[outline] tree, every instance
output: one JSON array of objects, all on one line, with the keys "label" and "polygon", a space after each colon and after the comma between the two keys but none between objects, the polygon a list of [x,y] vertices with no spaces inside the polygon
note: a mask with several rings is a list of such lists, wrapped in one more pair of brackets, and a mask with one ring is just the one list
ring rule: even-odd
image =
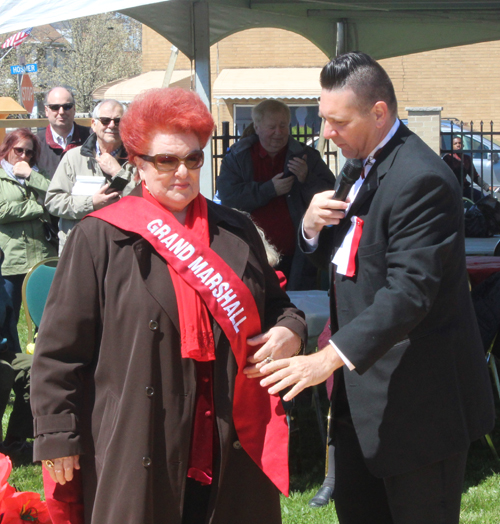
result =
[{"label": "tree", "polygon": [[0,49],[0,56],[6,56],[0,63],[0,96],[13,98],[14,100],[18,100],[18,90],[17,75],[10,75],[10,66],[17,65],[17,59],[15,50],[11,50],[7,55],[7,50]]},{"label": "tree", "polygon": [[[17,48],[1,49],[0,55],[2,59],[0,63],[0,96],[10,97],[19,101],[18,76],[10,74],[10,66],[31,63],[37,63],[40,67],[42,71],[48,67],[47,55],[69,44],[54,27],[50,25],[41,26],[33,28],[30,37]],[[38,88],[40,83],[40,75],[35,74],[31,74],[30,77],[35,87]],[[0,43],[3,43],[9,35],[0,35]]]},{"label": "tree", "polygon": [[[141,72],[142,44],[142,25],[133,19],[117,13],[107,13],[61,23],[34,28],[30,37],[17,50],[12,50],[0,64],[0,96],[9,96],[18,100],[17,76],[10,74],[10,66],[22,63],[38,63],[38,73],[30,77],[38,93],[37,99],[41,100],[45,91],[55,86],[62,85],[71,89],[74,93],[78,112],[90,112],[95,105],[91,94],[96,88],[112,81],[137,75]],[[5,50],[1,50],[0,56],[4,56]],[[3,35],[2,43],[8,35]]]},{"label": "tree", "polygon": [[78,112],[89,112],[94,105],[92,93],[96,88],[111,81],[136,75],[141,72],[141,23],[117,13],[107,13],[73,20],[68,23],[67,30],[60,30],[67,42],[61,49],[49,49],[46,58],[46,67],[38,74],[38,85],[45,89],[58,85],[65,85],[74,91]]}]

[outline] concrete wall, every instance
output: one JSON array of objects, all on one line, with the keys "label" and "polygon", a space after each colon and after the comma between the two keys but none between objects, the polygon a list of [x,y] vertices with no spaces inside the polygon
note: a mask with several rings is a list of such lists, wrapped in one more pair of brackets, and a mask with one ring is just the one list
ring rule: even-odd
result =
[{"label": "concrete wall", "polygon": [[492,120],[500,125],[500,41],[490,42],[444,49],[381,60],[381,64],[387,71],[395,86],[401,116],[406,117],[405,106],[443,106],[442,118],[454,117],[467,122],[473,120],[478,126],[481,119],[487,124]]}]

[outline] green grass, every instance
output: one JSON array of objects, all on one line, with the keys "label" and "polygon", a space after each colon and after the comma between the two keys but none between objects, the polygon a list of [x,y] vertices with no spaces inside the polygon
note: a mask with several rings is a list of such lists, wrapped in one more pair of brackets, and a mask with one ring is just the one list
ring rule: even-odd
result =
[{"label": "green grass", "polygon": [[[322,483],[324,476],[324,451],[318,431],[318,426],[314,412],[310,407],[310,398],[306,395],[297,405],[296,417],[293,421],[290,449],[291,491],[289,498],[281,497],[281,503],[283,524],[334,524],[338,522],[333,504],[320,508],[309,508],[308,503]],[[500,524],[500,461],[494,460],[492,453],[486,445],[479,441],[471,446],[468,461],[461,508],[461,524]],[[43,494],[41,471],[40,465],[29,465],[14,466],[9,482],[22,491],[34,491]],[[26,347],[27,331],[23,310],[21,310],[19,332],[22,349]],[[497,424],[492,436],[496,448],[500,453],[500,408],[497,407]],[[8,418],[12,409],[9,404],[2,421],[5,435]]]},{"label": "green grass", "polygon": [[[39,493],[43,496],[43,488],[41,464],[24,464],[19,466],[14,465],[12,472],[9,478],[9,483],[14,486],[20,491],[30,491]],[[20,319],[18,326],[18,330],[21,347],[24,351],[27,343],[27,335],[28,335],[23,307],[21,308]],[[3,416],[2,423],[3,435],[6,434],[8,422],[12,408],[13,397],[11,400]]]},{"label": "green grass", "polygon": [[[292,433],[290,445],[291,467],[291,494],[288,499],[282,496],[281,501],[283,524],[334,524],[338,522],[333,504],[320,508],[309,508],[308,503],[322,483],[324,476],[324,452],[318,432],[318,425],[313,411],[308,406],[308,400],[305,405],[297,407],[297,424],[301,429]],[[468,458],[461,508],[460,524],[500,524],[500,461],[495,460],[490,449],[485,443],[479,441],[472,444]],[[497,406],[497,425],[491,435],[496,449],[500,454],[500,407]]]}]

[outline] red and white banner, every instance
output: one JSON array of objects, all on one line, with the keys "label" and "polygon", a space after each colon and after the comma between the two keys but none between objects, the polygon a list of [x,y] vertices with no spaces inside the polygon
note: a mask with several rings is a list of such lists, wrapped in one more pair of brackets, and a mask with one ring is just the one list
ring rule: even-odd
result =
[{"label": "red and white banner", "polygon": [[10,36],[2,45],[1,48],[17,47],[23,43],[27,39],[31,32],[33,28],[29,28]]}]

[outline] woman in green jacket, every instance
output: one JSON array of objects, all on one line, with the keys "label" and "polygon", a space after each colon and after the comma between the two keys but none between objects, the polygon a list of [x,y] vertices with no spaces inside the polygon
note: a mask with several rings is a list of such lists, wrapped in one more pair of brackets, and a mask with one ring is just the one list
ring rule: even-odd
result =
[{"label": "woman in green jacket", "polygon": [[7,291],[13,302],[16,319],[18,319],[21,302],[21,293],[23,280],[29,269],[39,261],[57,254],[56,248],[46,240],[44,221],[50,221],[50,217],[43,206],[46,191],[50,181],[35,167],[41,150],[37,137],[27,129],[17,129],[7,135],[0,148],[0,248],[5,252],[5,261],[2,269]]},{"label": "woman in green jacket", "polygon": [[[27,129],[18,129],[8,134],[0,147],[0,249],[6,254],[2,269],[6,290],[13,304],[14,326],[17,324],[21,302],[21,296],[23,280],[29,269],[38,262],[46,258],[57,254],[57,249],[46,240],[43,220],[51,220],[43,206],[44,198],[50,181],[35,167],[40,151],[38,139]],[[25,439],[32,437],[32,418],[29,402],[23,396],[25,384],[14,383],[15,399],[5,439],[0,444],[0,452],[10,456],[15,460],[32,460],[32,449]],[[3,352],[1,358],[10,363],[19,350],[19,346],[11,351]]]}]

